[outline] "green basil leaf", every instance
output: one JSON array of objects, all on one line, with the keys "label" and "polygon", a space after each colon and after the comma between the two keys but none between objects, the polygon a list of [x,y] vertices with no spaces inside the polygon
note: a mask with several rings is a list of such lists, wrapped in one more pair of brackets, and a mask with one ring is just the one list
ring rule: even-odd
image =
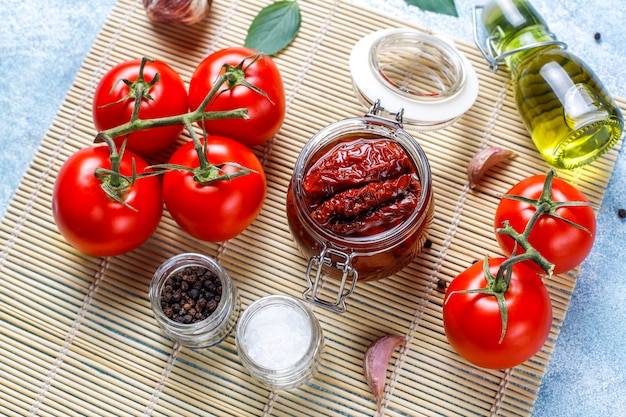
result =
[{"label": "green basil leaf", "polygon": [[297,0],[279,0],[263,8],[253,20],[248,30],[247,36],[244,43],[245,46],[267,55],[274,55],[289,45],[296,36],[299,30],[301,22],[301,14],[299,5]]},{"label": "green basil leaf", "polygon": [[405,0],[407,4],[413,5],[421,9],[437,13],[442,14],[458,17],[458,15],[455,4],[454,0]]}]

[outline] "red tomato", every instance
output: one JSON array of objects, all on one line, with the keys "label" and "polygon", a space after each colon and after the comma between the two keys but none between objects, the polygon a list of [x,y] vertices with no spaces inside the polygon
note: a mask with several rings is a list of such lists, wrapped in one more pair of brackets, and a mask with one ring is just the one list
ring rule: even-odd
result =
[{"label": "red tomato", "polygon": [[[249,148],[234,140],[225,137],[209,136],[207,140],[207,158],[211,164],[218,165],[227,162],[237,163],[253,171],[246,175],[226,180],[219,180],[203,185],[196,181],[192,172],[176,170],[165,172],[163,179],[163,188],[165,204],[168,210],[178,225],[192,236],[201,240],[215,242],[228,240],[238,235],[253,222],[261,210],[266,194],[266,179],[263,168],[256,156]],[[170,159],[169,164],[180,165],[195,168],[199,166],[198,156],[191,141],[177,149]],[[234,173],[238,171],[236,167],[225,165],[223,169],[224,173]]]},{"label": "red tomato", "polygon": [[[522,263],[515,264],[513,268],[509,288],[504,297],[506,302],[508,314],[506,333],[501,343],[502,321],[497,299],[491,295],[471,293],[453,293],[457,291],[488,287],[483,271],[483,261],[474,264],[455,278],[447,289],[443,310],[444,329],[451,346],[465,359],[476,366],[493,369],[504,369],[516,366],[531,358],[544,344],[550,332],[552,320],[551,301],[545,285],[534,271]],[[490,272],[495,276],[499,266],[506,258],[489,259]]]},{"label": "red tomato", "polygon": [[[138,78],[142,61],[138,59],[120,63],[106,73],[95,90],[92,108],[92,113],[95,127],[99,132],[122,125],[130,121],[135,104],[135,99],[129,96],[130,88],[123,80],[136,82]],[[159,76],[158,81],[148,89],[149,98],[145,96],[141,101],[141,106],[139,112],[139,119],[150,119],[185,114],[188,110],[188,103],[187,92],[183,81],[178,73],[172,67],[161,61],[146,61],[143,73],[145,83],[150,83],[158,72]],[[133,132],[128,136],[127,149],[141,155],[149,155],[164,149],[175,141],[179,136],[184,128],[183,124],[141,130]],[[125,137],[115,138],[116,145],[120,146]]]},{"label": "red tomato", "polygon": [[[116,256],[132,250],[144,243],[153,233],[159,224],[163,209],[163,203],[160,182],[157,177],[138,178],[125,195],[124,201],[136,211],[110,198],[101,188],[102,181],[94,176],[95,168],[111,169],[109,148],[105,146],[96,146],[80,150],[69,157],[60,170],[55,182],[52,199],[52,210],[55,221],[60,232],[68,242],[81,251],[94,256]],[[126,151],[121,159],[120,166],[121,175],[132,176],[132,160],[134,159],[137,173],[144,171],[147,166],[146,162],[132,152]]]},{"label": "red tomato", "polygon": [[[254,61],[254,56],[259,53],[246,47],[231,47],[216,52],[206,57],[198,66],[193,73],[189,86],[189,102],[191,110],[196,110],[202,103],[218,78],[224,71],[225,64],[236,67],[244,61],[245,81],[266,93],[267,97],[244,85],[238,85],[214,98],[206,108],[205,111],[221,111],[248,108],[248,119],[236,119],[206,120],[206,128],[209,134],[232,138],[248,146],[255,146],[268,140],[278,132],[284,121],[286,106],[284,88],[280,72],[271,58],[265,55]],[[225,84],[220,90],[227,89]]]},{"label": "red tomato", "polygon": [[[540,217],[535,224],[529,236],[529,243],[550,262],[555,265],[553,273],[557,274],[569,271],[579,265],[584,260],[591,250],[595,239],[596,229],[596,219],[592,206],[565,206],[556,209],[555,213],[564,218],[587,229],[583,230],[573,226],[562,220],[547,214]],[[502,198],[496,210],[494,221],[495,229],[502,227],[504,221],[508,221],[517,232],[522,233],[536,211],[534,205],[506,198]],[[523,180],[511,188],[506,194],[521,196],[535,200],[540,198],[547,175],[536,175]],[[557,202],[584,202],[588,203],[588,199],[575,187],[562,179],[554,177],[552,181],[552,201]],[[514,240],[510,237],[496,232],[496,238],[506,256],[510,256],[515,246]],[[542,271],[534,262],[527,260],[527,264],[537,271]],[[519,248],[517,253],[523,253],[523,249]]]}]

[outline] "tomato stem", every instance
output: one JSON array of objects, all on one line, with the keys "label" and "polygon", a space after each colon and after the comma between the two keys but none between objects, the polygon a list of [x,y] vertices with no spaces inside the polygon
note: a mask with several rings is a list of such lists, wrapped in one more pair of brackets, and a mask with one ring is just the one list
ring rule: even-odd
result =
[{"label": "tomato stem", "polygon": [[102,142],[105,136],[113,138],[125,135],[140,130],[174,125],[185,124],[185,121],[195,122],[202,120],[228,119],[231,118],[247,118],[247,109],[242,108],[226,111],[217,111],[203,112],[198,110],[179,115],[152,119],[138,119],[132,120],[122,125],[100,132],[94,142]]},{"label": "tomato stem", "polygon": [[[529,235],[533,225],[540,216],[535,215],[530,219],[524,232],[520,234],[514,228],[510,226],[509,222],[505,221],[502,228],[497,229],[498,233],[507,235],[514,239],[518,245],[524,249],[523,253],[513,256],[504,262],[513,264],[521,261],[530,260],[537,264],[541,268],[549,275],[552,275],[554,268],[554,264],[550,263],[546,258],[529,243],[528,236]],[[541,210],[537,210],[536,214],[545,212]],[[546,207],[542,205],[539,207]]]},{"label": "tomato stem", "polygon": [[502,343],[506,334],[508,318],[508,311],[506,303],[505,295],[508,289],[512,272],[513,262],[506,266],[502,262],[495,277],[493,275],[490,270],[488,256],[485,256],[483,263],[483,274],[487,282],[487,286],[483,288],[479,288],[453,291],[447,297],[444,303],[447,303],[452,296],[456,294],[482,294],[495,297],[498,303],[502,323],[500,339],[498,343]]},{"label": "tomato stem", "polygon": [[110,93],[112,93],[119,82],[126,84],[129,89],[129,93],[125,96],[116,101],[106,104],[100,107],[109,107],[126,101],[131,99],[136,101],[134,103],[133,113],[131,116],[131,120],[136,119],[143,99],[152,100],[154,99],[149,93],[150,89],[160,80],[160,74],[157,72],[150,82],[146,82],[144,76],[144,70],[146,62],[154,62],[150,59],[143,56],[139,69],[138,78],[134,82],[126,79],[117,80],[113,85]]},{"label": "tomato stem", "polygon": [[[224,75],[228,77],[226,81],[228,88],[219,92],[219,95],[233,88],[238,85],[242,85],[265,97],[271,104],[275,104],[264,91],[250,83],[245,78],[245,74],[248,68],[255,64],[264,54],[256,54],[247,57],[236,66],[225,64],[223,65]],[[251,60],[250,64],[246,65],[245,64],[247,60]]]},{"label": "tomato stem", "polygon": [[[218,94],[221,86],[226,83],[229,89],[237,85],[244,85],[257,91],[262,91],[250,84],[244,79],[238,79],[237,76],[230,72],[226,72],[218,78],[209,92],[201,104],[196,110],[183,114],[158,118],[148,119],[142,119],[138,116],[141,105],[141,100],[136,100],[133,110],[133,114],[130,121],[116,127],[102,131],[96,136],[95,143],[99,142],[106,141],[106,138],[113,138],[129,134],[136,131],[153,128],[191,123],[207,120],[225,119],[232,118],[242,118],[244,119],[248,117],[248,109],[242,108],[224,111],[204,111],[209,102]],[[151,88],[152,83],[136,82],[131,84],[134,92],[133,96],[138,97],[142,97],[151,99],[145,87]],[[141,72],[143,69],[144,61],[142,61]]]},{"label": "tomato stem", "polygon": [[[553,200],[552,193],[553,178],[557,174],[553,168],[547,172],[540,198],[532,199],[521,196],[509,195],[503,195],[502,198],[507,198],[527,203],[535,208],[535,212],[526,225],[524,230],[521,234],[513,228],[508,221],[504,222],[501,228],[497,228],[495,232],[509,236],[516,241],[516,247],[511,257],[504,261],[500,266],[495,278],[489,283],[488,287],[497,298],[503,322],[500,343],[503,339],[506,331],[507,314],[504,296],[508,289],[513,267],[516,263],[531,260],[548,274],[552,275],[555,265],[549,261],[529,243],[529,237],[537,221],[543,216],[550,216],[563,221],[572,226],[591,233],[588,229],[560,216],[556,211],[559,207],[570,206],[589,206],[589,202],[557,202]],[[523,253],[517,254],[517,245],[523,249]],[[486,266],[485,268],[485,276],[491,276]]]},{"label": "tomato stem", "polygon": [[[134,85],[134,90],[132,87],[130,91],[135,91],[135,96],[141,99],[135,99],[133,109],[131,116],[131,121],[137,120],[139,117],[139,111],[141,107],[141,103],[144,96],[144,91],[147,96],[150,97],[148,93],[149,90],[144,90],[144,82],[136,82]],[[139,80],[143,81],[143,62],[140,68]],[[155,76],[155,80],[157,79],[159,74],[157,73]]]},{"label": "tomato stem", "polygon": [[[224,71],[216,81],[205,98],[195,111],[190,112],[185,115],[153,120],[162,123],[168,123],[180,120],[185,126],[193,142],[200,166],[196,168],[163,164],[158,164],[150,167],[165,170],[183,170],[193,173],[195,182],[205,185],[221,180],[230,180],[237,177],[247,175],[254,171],[238,164],[229,162],[218,165],[211,164],[207,155],[207,148],[205,120],[222,118],[247,117],[247,109],[240,109],[229,111],[219,111],[205,112],[204,110],[213,98],[233,88],[238,85],[242,85],[268,97],[264,92],[245,80],[245,70],[244,65],[247,58],[236,67],[225,64]],[[201,141],[191,123],[199,121],[205,141]],[[223,170],[225,166],[236,167],[237,171],[229,173]],[[227,85],[226,89],[220,90],[223,84]],[[261,56],[257,55],[252,64]]]},{"label": "tomato stem", "polygon": [[525,236],[527,239],[533,226],[541,215],[547,215],[563,221],[571,226],[585,231],[590,234],[592,233],[587,228],[561,216],[555,211],[562,207],[590,206],[590,202],[578,201],[569,201],[561,202],[553,201],[552,196],[552,186],[554,175],[557,173],[551,168],[546,175],[542,192],[539,199],[532,199],[520,196],[505,194],[500,197],[506,198],[526,203],[535,207],[536,212],[534,216],[530,219],[525,232]]},{"label": "tomato stem", "polygon": [[557,202],[552,199],[552,187],[555,171],[551,168],[546,175],[540,198],[536,199],[532,199],[521,196],[504,194],[501,198],[507,198],[527,203],[535,208],[535,212],[526,225],[525,230],[521,233],[517,232],[506,220],[501,227],[496,229],[497,233],[508,235],[523,249],[525,253],[514,256],[504,263],[514,263],[527,260],[531,260],[544,270],[548,275],[552,275],[555,266],[540,254],[529,242],[529,237],[536,222],[543,216],[550,216],[563,221],[569,225],[585,231],[591,233],[588,229],[560,216],[556,211],[558,208],[568,206],[589,206],[590,203],[581,201],[567,202]]},{"label": "tomato stem", "polygon": [[132,175],[129,177],[121,174],[120,169],[120,165],[126,142],[124,141],[119,152],[118,152],[114,142],[111,138],[105,137],[101,139],[106,142],[110,151],[110,157],[111,169],[105,169],[100,167],[95,170],[94,174],[101,182],[101,188],[107,196],[134,211],[137,210],[125,201],[125,197],[129,189],[133,186],[135,182],[140,176],[136,172],[135,159],[132,160]]},{"label": "tomato stem", "polygon": [[150,59],[143,57],[140,67],[138,78],[135,82],[123,80],[129,87],[130,93],[118,102],[131,98],[135,99],[132,116],[128,122],[110,129],[105,130],[97,134],[94,142],[108,142],[108,138],[114,138],[129,134],[135,131],[167,126],[180,125],[206,120],[234,118],[247,118],[248,109],[244,108],[222,111],[204,111],[209,102],[218,94],[219,90],[224,84],[228,86],[227,90],[242,84],[257,91],[263,92],[243,79],[239,79],[237,72],[225,72],[218,78],[198,109],[183,114],[151,119],[141,119],[139,113],[143,99],[152,100],[149,92],[152,87],[160,78],[159,73],[155,74],[154,78],[149,83],[145,82],[143,75],[145,64]]},{"label": "tomato stem", "polygon": [[105,142],[109,148],[110,156],[109,158],[111,163],[111,172],[109,180],[111,186],[116,187],[120,186],[122,181],[121,182],[120,163],[122,154],[125,148],[125,142],[118,153],[117,148],[112,138],[105,136],[98,138],[98,142]]},{"label": "tomato stem", "polygon": [[[206,155],[206,140],[203,144],[199,139],[190,121],[185,121],[186,130],[187,129],[194,144],[194,148],[197,154],[201,170],[206,170],[210,168],[210,164]],[[203,137],[206,137],[206,130],[203,123]]]},{"label": "tomato stem", "polygon": [[[192,173],[196,182],[203,185],[207,185],[215,181],[228,180],[241,176],[247,175],[255,171],[236,163],[228,162],[217,165],[210,164],[207,154],[207,140],[201,141],[189,121],[185,121],[186,128],[189,130],[199,162],[199,167],[190,167],[182,165],[168,164],[161,164],[153,165],[149,168],[157,169],[161,169],[165,172],[171,170],[186,171]],[[237,167],[237,171],[229,173],[224,171],[225,166]],[[206,137],[206,132],[203,128],[203,137]]]}]

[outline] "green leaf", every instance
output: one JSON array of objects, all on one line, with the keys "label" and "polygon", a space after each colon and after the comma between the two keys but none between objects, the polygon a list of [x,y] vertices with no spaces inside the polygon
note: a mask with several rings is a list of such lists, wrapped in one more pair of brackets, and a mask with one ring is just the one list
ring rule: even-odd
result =
[{"label": "green leaf", "polygon": [[458,17],[458,15],[455,4],[454,0],[405,0],[407,4],[413,5],[421,9],[437,13],[442,14]]},{"label": "green leaf", "polygon": [[299,5],[297,0],[280,0],[263,8],[254,19],[249,27],[247,36],[244,43],[245,46],[267,55],[274,55],[291,43],[296,36],[299,30],[301,22],[301,14]]}]

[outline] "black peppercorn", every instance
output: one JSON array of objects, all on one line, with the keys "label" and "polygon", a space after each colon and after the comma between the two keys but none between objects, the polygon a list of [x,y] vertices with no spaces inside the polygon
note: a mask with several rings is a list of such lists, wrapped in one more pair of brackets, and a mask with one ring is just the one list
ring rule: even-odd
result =
[{"label": "black peppercorn", "polygon": [[161,295],[161,307],[165,315],[173,321],[186,324],[190,324],[204,320],[216,310],[222,295],[222,287],[218,276],[208,269],[201,267],[186,267],[171,274],[163,288]]},{"label": "black peppercorn", "polygon": [[619,218],[626,218],[626,209],[620,208],[617,212]]}]

